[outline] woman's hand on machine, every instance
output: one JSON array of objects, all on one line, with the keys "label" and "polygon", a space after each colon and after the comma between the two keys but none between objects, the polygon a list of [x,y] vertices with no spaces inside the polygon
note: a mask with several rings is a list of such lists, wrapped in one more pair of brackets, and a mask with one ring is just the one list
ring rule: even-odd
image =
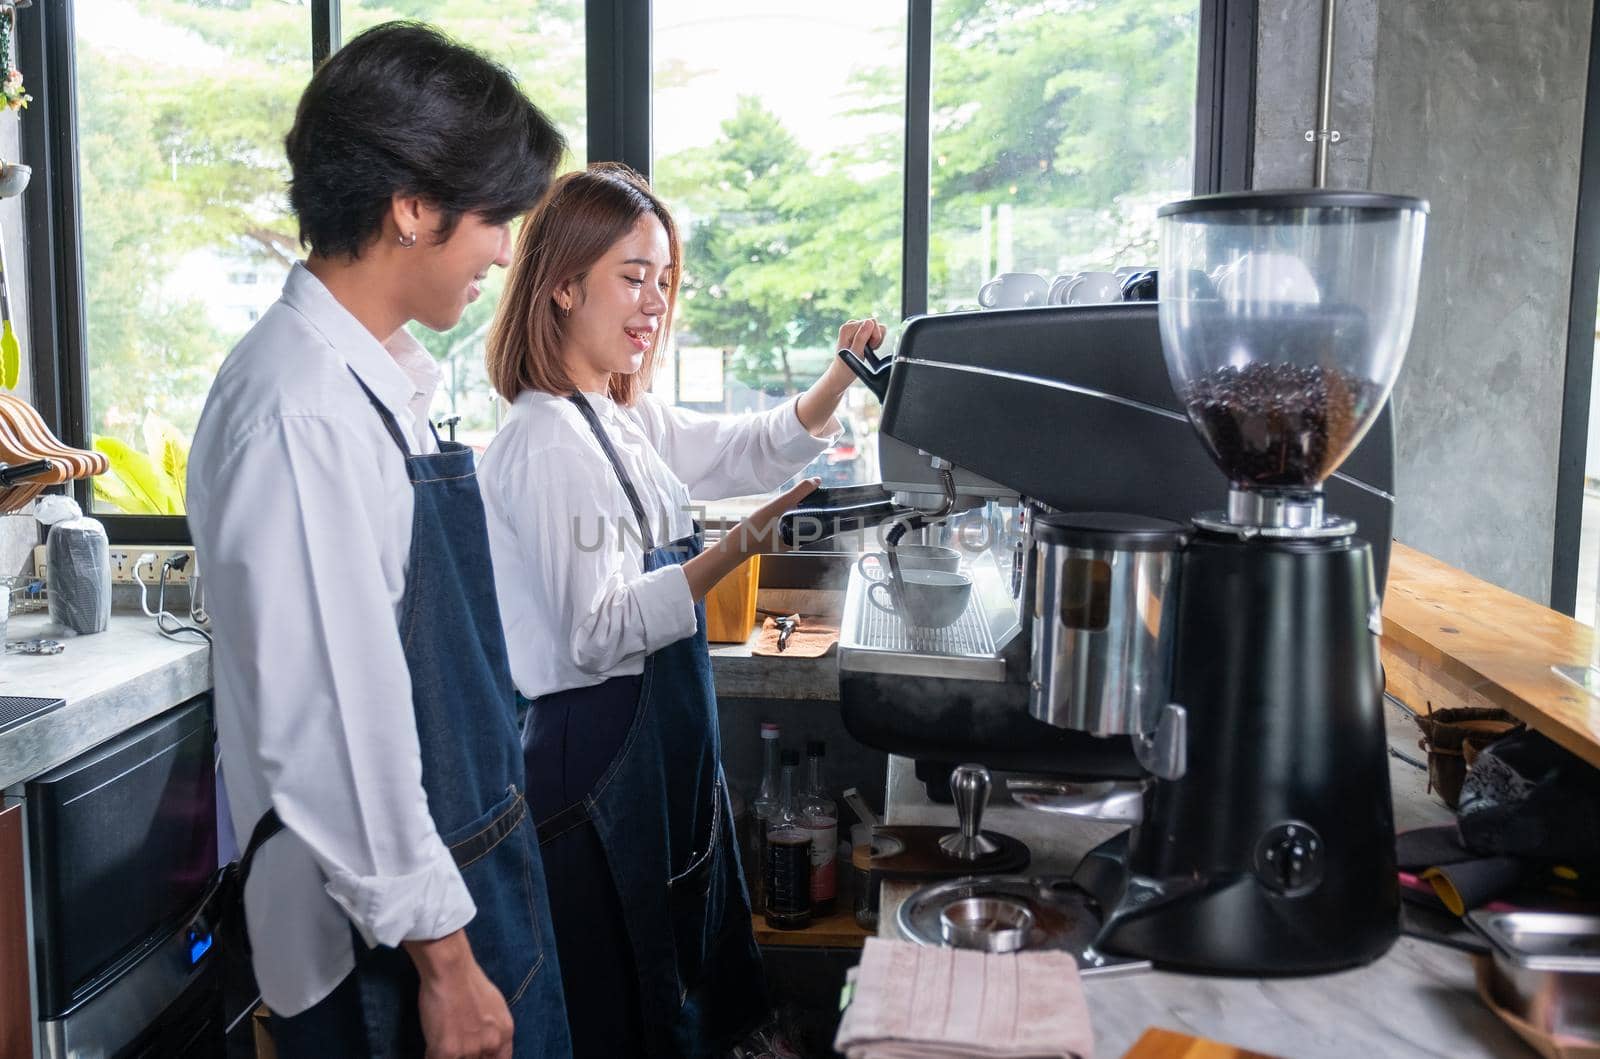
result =
[{"label": "woman's hand on machine", "polygon": [[779,522],[782,516],[795,508],[821,485],[821,478],[807,478],[801,480],[789,489],[768,501],[730,530],[724,538],[744,556],[764,552],[774,552],[784,550],[779,537]]},{"label": "woman's hand on machine", "polygon": [[[856,380],[855,374],[840,357],[835,356],[822,376],[796,401],[796,413],[801,423],[811,435],[822,437],[845,393]],[[859,358],[863,358],[866,351],[878,348],[884,340],[887,331],[874,317],[863,320],[849,320],[839,328],[837,350],[848,349]]]},{"label": "woman's hand on machine", "polygon": [[[849,320],[840,327],[836,350],[849,349],[861,359],[867,351],[879,349],[886,338],[886,328],[874,316],[863,320]],[[840,395],[857,378],[841,358],[834,357],[825,376],[837,382]]]},{"label": "woman's hand on machine", "polygon": [[738,567],[749,556],[763,552],[774,552],[784,550],[779,535],[779,520],[819,487],[820,478],[807,478],[773,498],[726,532],[718,543],[684,564],[684,569],[692,597],[697,600],[702,599],[718,581]]}]

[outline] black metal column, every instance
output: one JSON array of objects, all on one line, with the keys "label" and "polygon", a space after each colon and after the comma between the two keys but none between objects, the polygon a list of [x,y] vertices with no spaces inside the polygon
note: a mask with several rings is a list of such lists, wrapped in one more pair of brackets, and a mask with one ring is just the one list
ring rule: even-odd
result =
[{"label": "black metal column", "polygon": [[1590,416],[1594,414],[1590,402],[1595,343],[1596,303],[1600,293],[1600,69],[1596,30],[1600,28],[1600,4],[1596,4],[1591,31],[1572,268],[1564,384],[1558,452],[1556,501],[1549,606],[1572,616],[1579,604],[1590,606],[1594,601],[1577,599],[1577,590]]},{"label": "black metal column", "polygon": [[[80,205],[77,178],[77,133],[73,102],[76,97],[72,0],[54,0],[17,11],[17,43],[20,67],[27,70],[36,95],[20,124],[22,159],[34,168],[31,184],[23,197],[27,244],[30,361],[34,403],[53,432],[70,446],[89,447],[85,304],[79,220]],[[87,481],[76,485],[77,499],[86,504],[90,488]]]},{"label": "black metal column", "polygon": [[342,42],[340,0],[312,0],[312,49],[313,69],[319,66]]},{"label": "black metal column", "polygon": [[1252,185],[1256,81],[1258,0],[1201,0],[1194,154],[1194,192],[1200,194],[1249,189]]},{"label": "black metal column", "polygon": [[652,166],[651,118],[652,112],[652,77],[651,8],[649,0],[586,0],[588,161],[621,161],[648,177]]},{"label": "black metal column", "polygon": [[902,313],[905,318],[926,313],[928,308],[931,168],[932,0],[909,0],[907,15],[907,67],[905,116],[902,290]]}]

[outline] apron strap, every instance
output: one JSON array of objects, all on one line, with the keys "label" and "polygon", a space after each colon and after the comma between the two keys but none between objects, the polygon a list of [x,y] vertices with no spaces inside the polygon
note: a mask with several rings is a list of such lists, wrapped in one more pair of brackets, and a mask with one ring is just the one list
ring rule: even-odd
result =
[{"label": "apron strap", "polygon": [[588,803],[586,799],[574,803],[536,824],[538,843],[542,846],[579,825],[591,819]]},{"label": "apron strap", "polygon": [[411,450],[391,412],[379,399],[351,367],[350,373],[379,414],[387,431],[405,457],[410,458]]},{"label": "apron strap", "polygon": [[245,882],[248,878],[256,855],[263,844],[284,829],[285,825],[274,808],[270,808],[259,819],[252,831],[245,850],[240,859],[239,875],[241,892]]},{"label": "apron strap", "polygon": [[653,537],[644,509],[633,484],[602,425],[597,414],[581,394],[575,393],[566,396],[576,406],[587,422],[611,465],[632,508],[640,529],[643,550],[647,553],[654,550]]}]

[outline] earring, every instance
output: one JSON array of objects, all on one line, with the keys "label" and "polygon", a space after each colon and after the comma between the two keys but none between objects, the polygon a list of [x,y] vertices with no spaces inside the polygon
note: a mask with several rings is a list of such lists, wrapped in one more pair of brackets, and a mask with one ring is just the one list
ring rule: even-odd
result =
[{"label": "earring", "polygon": [[398,237],[398,241],[401,247],[406,248],[410,248],[414,246],[416,242],[416,234],[414,231],[405,236]]},{"label": "earring", "polygon": [[571,307],[566,305],[561,307],[561,311],[563,318],[570,318]]}]

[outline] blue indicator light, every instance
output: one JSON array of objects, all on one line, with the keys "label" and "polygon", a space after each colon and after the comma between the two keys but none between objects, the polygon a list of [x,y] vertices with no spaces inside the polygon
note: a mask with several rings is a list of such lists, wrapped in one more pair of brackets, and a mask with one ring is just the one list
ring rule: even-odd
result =
[{"label": "blue indicator light", "polygon": [[213,935],[208,933],[202,936],[191,936],[190,940],[189,955],[191,966],[196,965],[212,946],[213,942]]}]

